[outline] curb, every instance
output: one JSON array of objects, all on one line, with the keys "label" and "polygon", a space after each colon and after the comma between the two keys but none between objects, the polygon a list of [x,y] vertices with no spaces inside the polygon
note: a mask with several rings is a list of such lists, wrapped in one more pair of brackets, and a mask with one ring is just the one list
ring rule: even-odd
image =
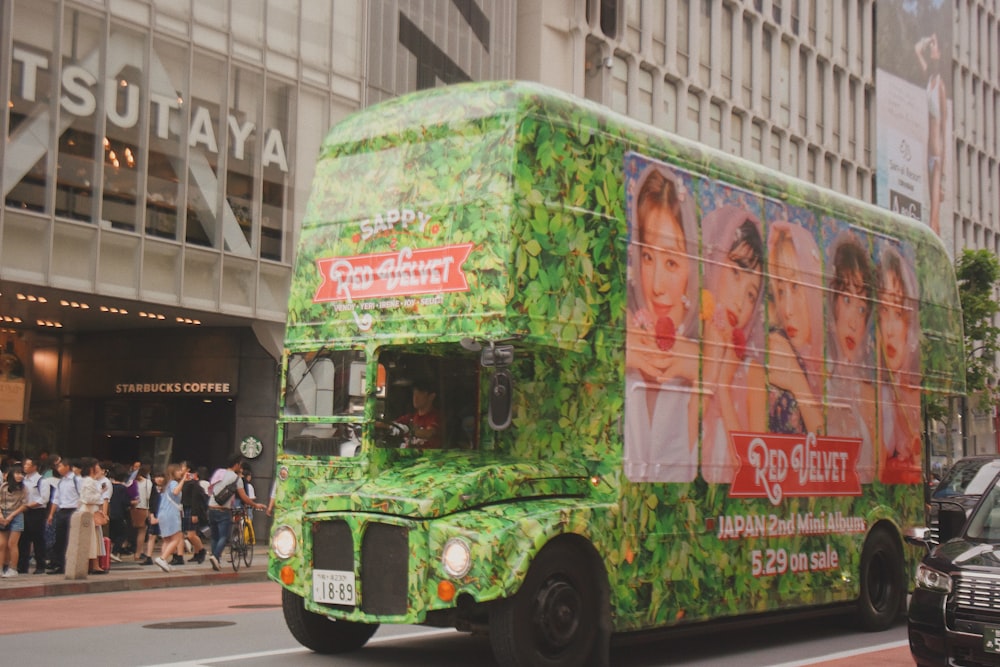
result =
[{"label": "curb", "polygon": [[[129,572],[122,572],[117,578],[114,571],[100,577],[90,577],[84,580],[68,580],[50,575],[21,575],[18,579],[18,585],[10,586],[0,585],[0,601],[31,598],[99,593],[138,591],[154,589],[265,582],[269,580],[266,568],[256,568],[237,572],[219,572],[211,571],[188,574],[143,574],[131,577]],[[40,576],[49,580],[35,582]],[[28,578],[26,582],[20,584],[21,578]]]}]

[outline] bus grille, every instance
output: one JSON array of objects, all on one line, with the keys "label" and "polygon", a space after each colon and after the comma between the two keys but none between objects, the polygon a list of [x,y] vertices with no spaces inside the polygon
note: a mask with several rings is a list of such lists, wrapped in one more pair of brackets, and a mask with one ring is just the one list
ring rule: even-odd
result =
[{"label": "bus grille", "polygon": [[315,569],[354,571],[354,553],[353,538],[350,527],[345,521],[326,521],[313,524],[313,560]]},{"label": "bus grille", "polygon": [[963,621],[997,623],[1000,619],[1000,577],[963,574],[955,582],[954,606],[956,621]]},{"label": "bus grille", "polygon": [[[350,525],[343,521],[336,520],[313,523],[313,561],[315,569],[322,569],[358,572],[360,576],[359,596],[361,609],[366,613],[378,615],[401,615],[406,613],[408,608],[408,577],[409,555],[408,528],[380,523],[372,523],[364,526],[361,544],[361,565],[356,569],[354,559],[354,541]],[[331,607],[341,608],[338,604]]]},{"label": "bus grille", "polygon": [[361,545],[361,604],[363,612],[380,615],[400,615],[406,613],[408,600],[408,571],[409,555],[408,528],[387,524],[373,523],[366,526]]}]

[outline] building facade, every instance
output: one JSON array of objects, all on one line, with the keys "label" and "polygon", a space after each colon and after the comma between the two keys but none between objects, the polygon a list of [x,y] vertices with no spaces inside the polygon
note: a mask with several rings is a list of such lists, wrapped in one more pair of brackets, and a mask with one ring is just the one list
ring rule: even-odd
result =
[{"label": "building facade", "polygon": [[[876,26],[898,2],[867,0],[431,0],[10,0],[0,5],[0,84],[9,94],[2,120],[4,205],[0,210],[0,341],[24,369],[20,377],[0,377],[0,450],[41,451],[217,465],[251,437],[263,443],[256,476],[264,489],[273,467],[278,368],[294,246],[318,148],[329,126],[355,110],[413,90],[469,80],[517,78],[535,80],[593,100],[646,122],[867,201],[877,201]],[[953,253],[970,246],[1000,250],[1000,142],[997,125],[1000,96],[1000,0],[957,0],[949,13],[954,155],[948,174],[950,213],[942,225]],[[991,417],[971,415],[964,446],[939,433],[943,448],[996,451]]]},{"label": "building facade", "polygon": [[332,123],[377,100],[444,82],[513,77],[514,4],[481,7],[476,3],[231,0],[9,0],[0,5],[0,83],[10,99],[2,119],[4,205],[0,211],[0,347],[20,371],[0,374],[0,452],[90,454],[119,461],[146,458],[159,467],[175,459],[215,467],[251,439],[261,442],[257,487],[266,490],[273,466],[278,373],[294,244],[320,143]]}]

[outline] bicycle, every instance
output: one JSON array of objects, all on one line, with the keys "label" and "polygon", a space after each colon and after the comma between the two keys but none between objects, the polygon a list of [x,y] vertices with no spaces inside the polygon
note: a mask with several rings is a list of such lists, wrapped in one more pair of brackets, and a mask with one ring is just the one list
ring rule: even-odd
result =
[{"label": "bicycle", "polygon": [[238,572],[241,562],[249,567],[252,563],[256,540],[252,522],[245,507],[233,508],[233,523],[230,541],[230,558],[233,569]]}]

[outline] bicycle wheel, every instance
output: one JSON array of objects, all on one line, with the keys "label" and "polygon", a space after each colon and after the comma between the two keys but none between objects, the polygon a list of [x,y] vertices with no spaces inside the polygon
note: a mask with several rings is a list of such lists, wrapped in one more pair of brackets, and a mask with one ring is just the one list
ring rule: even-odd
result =
[{"label": "bicycle wheel", "polygon": [[230,558],[233,569],[238,572],[245,548],[243,537],[243,526],[242,521],[238,520],[233,523],[230,542]]},{"label": "bicycle wheel", "polygon": [[251,566],[253,558],[255,538],[252,524],[249,519],[244,523],[243,538],[243,562],[247,567]]}]

